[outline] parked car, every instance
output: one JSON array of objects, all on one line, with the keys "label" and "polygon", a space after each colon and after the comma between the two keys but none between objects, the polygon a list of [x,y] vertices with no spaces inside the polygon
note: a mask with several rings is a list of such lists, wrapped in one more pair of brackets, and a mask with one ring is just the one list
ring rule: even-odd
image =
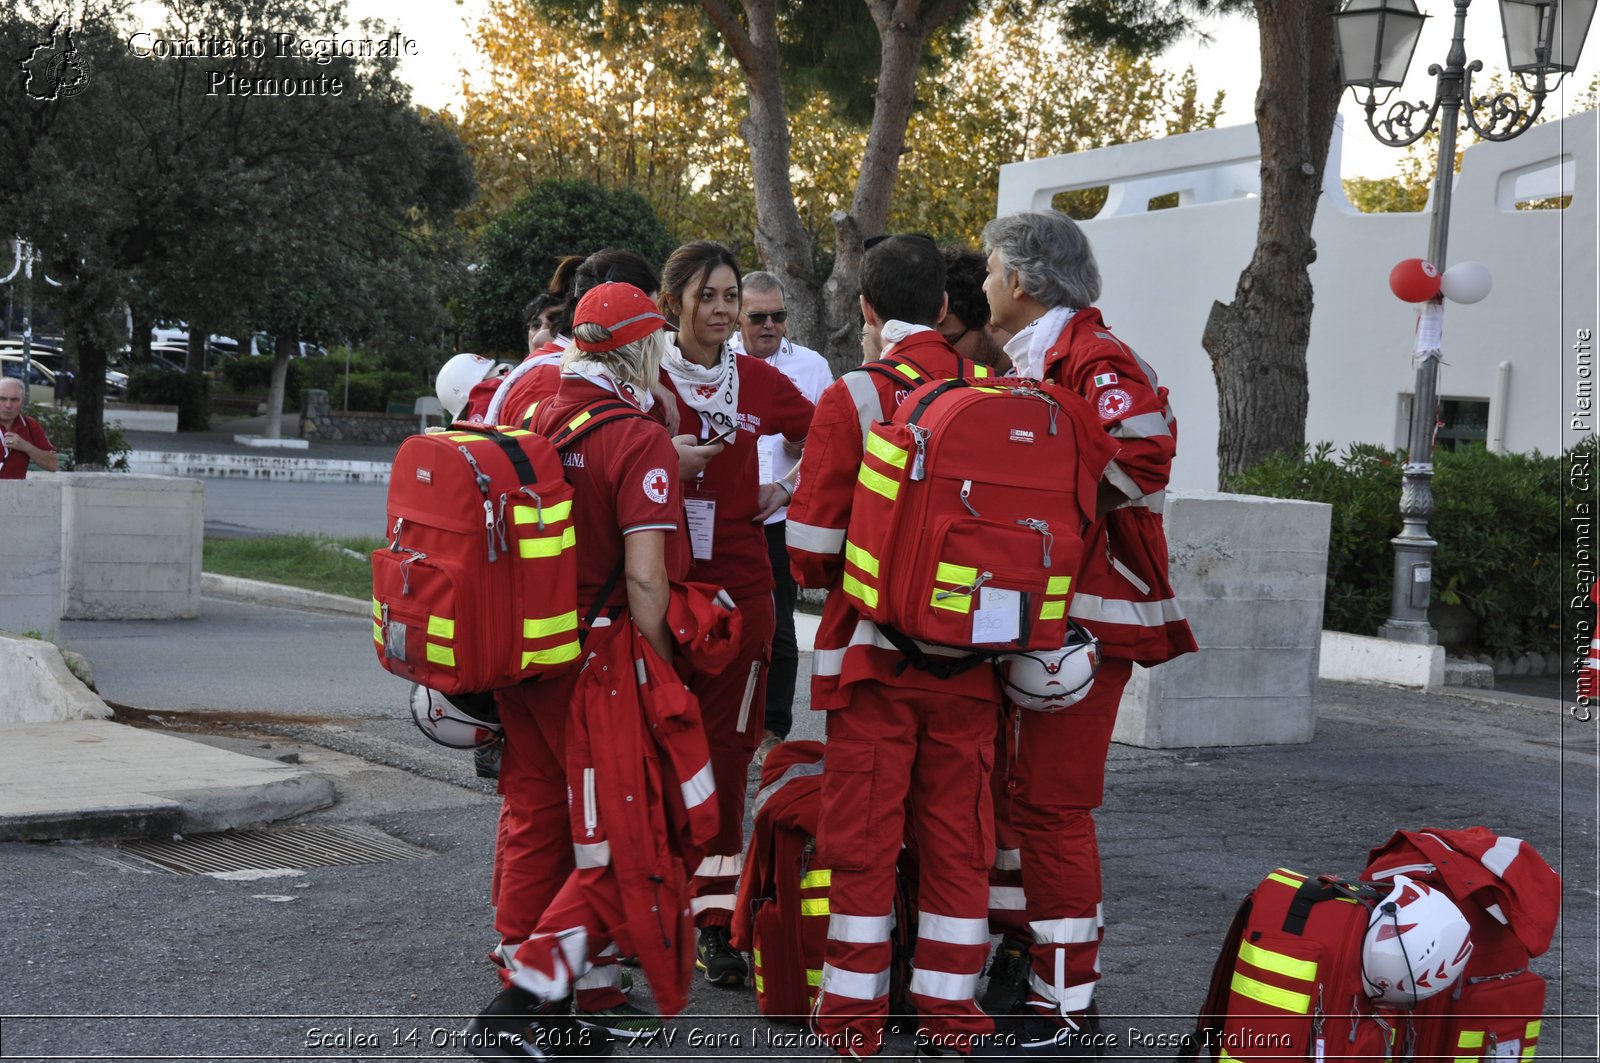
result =
[{"label": "parked car", "polygon": [[[252,356],[273,356],[276,351],[275,339],[270,334],[259,332],[252,336],[249,347],[248,354]],[[323,346],[307,341],[300,341],[298,345],[297,356],[304,357],[326,357],[328,352]]]},{"label": "parked car", "polygon": [[[27,383],[27,402],[32,405],[53,404],[57,396],[57,376],[55,372],[36,360],[31,360],[29,364],[29,375]],[[20,354],[0,353],[0,370],[4,376],[19,380],[23,380],[23,360]]]}]

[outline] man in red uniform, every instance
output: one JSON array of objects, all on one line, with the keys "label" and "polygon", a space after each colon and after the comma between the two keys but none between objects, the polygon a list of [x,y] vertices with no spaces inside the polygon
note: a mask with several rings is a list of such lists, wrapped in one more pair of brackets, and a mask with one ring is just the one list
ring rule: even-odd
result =
[{"label": "man in red uniform", "polygon": [[19,379],[8,377],[0,378],[0,479],[24,479],[31,461],[45,471],[54,472],[59,468],[59,458],[41,424],[21,412],[24,401],[24,387]]},{"label": "man in red uniform", "polygon": [[[1121,695],[1135,663],[1149,667],[1198,648],[1171,590],[1161,504],[1176,446],[1176,422],[1153,370],[1110,332],[1092,303],[1100,294],[1100,276],[1091,248],[1076,223],[1054,211],[1011,215],[991,221],[983,233],[989,273],[984,287],[995,323],[1015,334],[1005,349],[1020,375],[1054,382],[1088,398],[1119,450],[1101,481],[1097,518],[1084,535],[1086,550],[1069,614],[1099,639],[1103,662],[1092,689],[1082,701],[1057,715],[1011,709],[1017,718],[999,752],[997,819],[1016,836],[1020,853],[997,853],[997,867],[1019,855],[1027,926],[1007,925],[1008,937],[1031,936],[1031,970],[1022,1002],[1018,1049],[1051,1057],[1088,1056],[1087,1038],[1075,1037],[1091,1017],[1103,930],[1100,865],[1092,811],[1103,799],[1105,760]],[[1005,973],[997,963],[990,984]]]},{"label": "man in red uniform", "polygon": [[[863,369],[846,374],[827,388],[818,403],[788,519],[787,539],[796,580],[803,587],[829,587],[813,659],[812,706],[829,712],[818,856],[832,870],[828,939],[814,1027],[840,1054],[870,1055],[881,1048],[889,991],[895,870],[909,809],[916,826],[920,864],[918,935],[910,997],[920,1013],[925,1054],[969,1054],[994,1027],[972,1000],[988,947],[986,870],[993,847],[989,782],[1000,690],[992,668],[975,668],[945,679],[910,666],[875,624],[859,616],[839,589],[851,506],[863,453],[865,425],[891,415],[917,383],[982,371],[959,357],[934,327],[945,312],[945,265],[936,244],[924,237],[898,236],[878,243],[866,253],[862,278],[863,346],[906,379],[900,382]],[[963,651],[924,646],[924,653],[963,656]]]}]

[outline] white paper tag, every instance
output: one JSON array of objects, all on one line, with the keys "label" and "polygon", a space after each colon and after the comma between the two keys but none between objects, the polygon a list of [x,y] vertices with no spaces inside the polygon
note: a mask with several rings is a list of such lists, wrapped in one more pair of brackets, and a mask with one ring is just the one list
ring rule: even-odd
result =
[{"label": "white paper tag", "polygon": [[1430,302],[1422,305],[1419,309],[1415,353],[1419,355],[1440,350],[1442,343],[1443,311],[1442,303]]},{"label": "white paper tag", "polygon": [[1519,1061],[1521,1056],[1521,1039],[1514,1039],[1495,1043],[1492,1054],[1486,1058],[1503,1061]]},{"label": "white paper tag", "polygon": [[973,614],[973,631],[972,640],[973,644],[1006,643],[1017,640],[1020,630],[1021,592],[997,588],[983,587],[979,589],[978,607]]},{"label": "white paper tag", "polygon": [[685,500],[686,518],[691,541],[692,557],[696,560],[708,560],[712,558],[715,506],[715,500],[690,498]]},{"label": "white paper tag", "polygon": [[774,447],[780,445],[775,437],[764,437],[758,441],[758,484],[765,484],[773,482],[777,478],[774,472],[773,453]]}]

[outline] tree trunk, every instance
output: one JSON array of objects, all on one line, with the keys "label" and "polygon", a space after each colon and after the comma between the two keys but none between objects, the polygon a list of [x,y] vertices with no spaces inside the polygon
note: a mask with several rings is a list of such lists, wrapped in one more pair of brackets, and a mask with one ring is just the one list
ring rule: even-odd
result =
[{"label": "tree trunk", "polygon": [[132,331],[129,341],[130,351],[128,360],[130,370],[135,366],[149,366],[151,359],[151,334],[156,317],[149,307],[133,307],[132,315],[133,319]]},{"label": "tree trunk", "polygon": [[265,436],[271,439],[281,438],[281,423],[286,387],[287,373],[291,358],[297,353],[299,340],[298,329],[281,329],[277,334],[269,393]]},{"label": "tree trunk", "polygon": [[1332,20],[1327,7],[1298,0],[1255,0],[1261,40],[1261,80],[1256,100],[1256,115],[1261,148],[1261,184],[1257,244],[1250,265],[1241,273],[1232,303],[1214,303],[1201,341],[1213,364],[1219,403],[1219,485],[1277,452],[1300,453],[1304,447],[1308,398],[1306,356],[1314,299],[1308,270],[1317,252],[1311,235],[1340,94]]},{"label": "tree trunk", "polygon": [[74,470],[104,469],[109,458],[104,423],[104,398],[108,330],[106,323],[114,312],[113,288],[96,282],[79,280],[67,294],[68,311],[65,332],[66,347],[73,354],[77,372],[75,396]]},{"label": "tree trunk", "polygon": [[205,366],[207,339],[211,325],[209,318],[192,314],[188,318],[189,330],[185,369],[185,385],[180,396],[178,419],[179,431],[209,431],[209,397]]}]

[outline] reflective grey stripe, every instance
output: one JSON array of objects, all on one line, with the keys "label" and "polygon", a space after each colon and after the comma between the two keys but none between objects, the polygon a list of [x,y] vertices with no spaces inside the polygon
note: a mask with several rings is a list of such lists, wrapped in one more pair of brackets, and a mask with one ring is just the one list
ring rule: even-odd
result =
[{"label": "reflective grey stripe", "polygon": [[610,865],[611,857],[609,842],[603,841],[598,843],[588,844],[573,843],[576,867],[580,869],[588,869],[605,867]]},{"label": "reflective grey stripe", "polygon": [[1067,614],[1075,620],[1118,624],[1137,627],[1158,628],[1184,620],[1183,613],[1173,598],[1144,602],[1105,598],[1080,592],[1074,598]]},{"label": "reflective grey stripe", "polygon": [[1141,497],[1142,489],[1114,459],[1108,465],[1103,474],[1103,479],[1125,495],[1130,501]]},{"label": "reflective grey stripe", "polygon": [[641,658],[635,659],[637,683],[642,687],[647,685],[648,681],[648,673],[645,661]]},{"label": "reflective grey stripe", "polygon": [[743,869],[743,853],[731,855],[712,855],[704,857],[694,872],[695,877],[713,878],[738,876]]},{"label": "reflective grey stripe", "polygon": [[1132,508],[1144,508],[1158,515],[1164,511],[1165,490],[1159,490],[1138,498],[1130,498],[1113,508],[1119,509]]},{"label": "reflective grey stripe", "polygon": [[1118,559],[1113,556],[1110,561],[1114,569],[1143,594],[1150,594],[1151,586]]},{"label": "reflective grey stripe", "polygon": [[1097,941],[1103,918],[1098,916],[1031,921],[1029,925],[1036,943],[1045,945],[1056,944],[1087,944]]},{"label": "reflective grey stripe", "polygon": [[1025,893],[1023,887],[1009,887],[991,886],[989,890],[989,906],[991,910],[1010,911],[1026,911]]},{"label": "reflective grey stripe", "polygon": [[872,424],[884,416],[883,404],[873,380],[873,375],[867,371],[858,369],[844,374],[840,379],[844,381],[857,413],[863,445],[870,432]]},{"label": "reflective grey stripe", "polygon": [[919,912],[917,930],[918,938],[957,945],[972,945],[987,944],[989,937],[988,918],[962,918],[924,912]]},{"label": "reflective grey stripe", "polygon": [[892,925],[892,915],[874,916],[848,915],[840,913],[831,913],[827,935],[830,940],[858,944],[871,944],[889,941]]},{"label": "reflective grey stripe", "polygon": [[790,781],[796,778],[821,775],[824,769],[823,761],[797,763],[790,767],[774,782],[758,791],[752,805],[752,818],[758,815],[765,804],[778,790]]},{"label": "reflective grey stripe", "polygon": [[791,548],[819,554],[838,554],[843,550],[846,534],[846,530],[804,524],[791,519],[786,522],[785,544]]},{"label": "reflective grey stripe", "polygon": [[908,991],[913,995],[954,1002],[963,1001],[970,1003],[974,996],[979,976],[978,972],[967,974],[959,974],[926,970],[922,968],[915,968]]},{"label": "reflective grey stripe", "polygon": [[1086,1011],[1092,1001],[1094,983],[1064,987],[1064,991],[1058,995],[1063,999],[1057,1000],[1058,993],[1056,987],[1042,979],[1036,974],[1030,973],[1029,983],[1031,989],[1046,1001],[1057,1004],[1059,1012],[1063,1014]]},{"label": "reflective grey stripe", "polygon": [[687,808],[697,807],[713,797],[715,792],[714,775],[709,761],[691,777],[679,786]]},{"label": "reflective grey stripe", "polygon": [[860,973],[840,969],[824,963],[819,993],[831,993],[851,999],[869,1001],[887,996],[890,980],[890,971],[886,968],[878,972]]},{"label": "reflective grey stripe", "polygon": [[1133,416],[1119,421],[1110,427],[1108,434],[1115,438],[1150,438],[1170,436],[1171,432],[1167,419],[1160,413],[1153,412]]},{"label": "reflective grey stripe", "polygon": [[690,906],[691,914],[696,915],[708,910],[732,910],[735,902],[735,894],[719,894],[717,895],[705,895],[691,899]]},{"label": "reflective grey stripe", "polygon": [[992,867],[996,870],[1006,871],[1011,870],[1020,870],[1021,864],[1020,849],[997,849]]}]

